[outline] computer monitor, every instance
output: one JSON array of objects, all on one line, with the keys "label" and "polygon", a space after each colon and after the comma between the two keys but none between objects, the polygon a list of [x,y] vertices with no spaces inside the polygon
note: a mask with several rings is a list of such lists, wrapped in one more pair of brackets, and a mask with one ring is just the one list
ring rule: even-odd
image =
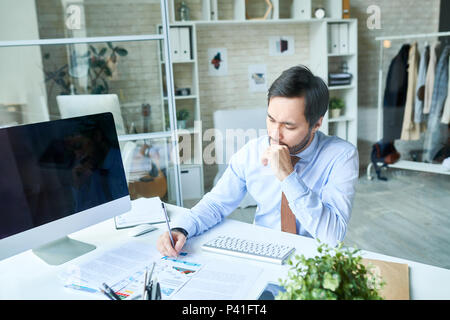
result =
[{"label": "computer monitor", "polygon": [[47,263],[54,265],[61,264],[89,251],[95,249],[95,246],[70,239],[67,235],[115,216],[131,210],[131,204],[114,122],[111,112],[0,129],[0,260],[30,249]]},{"label": "computer monitor", "polygon": [[[118,135],[125,135],[126,132],[117,94],[88,94],[86,95],[60,95],[56,97],[57,102],[60,113],[62,119],[105,112],[111,112],[113,115],[116,128]],[[128,181],[129,180],[133,151],[137,148],[136,142],[130,141],[121,141],[119,144],[122,151],[122,155],[125,172]]]}]

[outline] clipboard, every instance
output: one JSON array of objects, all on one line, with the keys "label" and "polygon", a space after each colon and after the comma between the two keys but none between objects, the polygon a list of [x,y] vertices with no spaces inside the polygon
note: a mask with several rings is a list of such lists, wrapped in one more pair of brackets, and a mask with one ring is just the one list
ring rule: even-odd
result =
[{"label": "clipboard", "polygon": [[132,207],[130,211],[118,216],[114,217],[114,220],[116,229],[122,229],[134,227],[138,225],[145,224],[154,224],[166,222],[164,213],[162,209],[160,197],[153,197],[151,198],[140,198],[132,201]]},{"label": "clipboard", "polygon": [[384,299],[389,300],[410,300],[409,272],[409,268],[408,264],[391,262],[387,261],[363,258],[361,261],[366,267],[369,263],[374,266],[374,270],[372,272],[380,276],[385,283],[385,286],[380,290],[380,294]]}]

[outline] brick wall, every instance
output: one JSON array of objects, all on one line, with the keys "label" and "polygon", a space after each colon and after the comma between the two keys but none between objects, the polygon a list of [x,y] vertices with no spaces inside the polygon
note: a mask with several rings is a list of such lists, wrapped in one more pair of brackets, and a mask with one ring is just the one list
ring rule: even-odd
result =
[{"label": "brick wall", "polygon": [[[307,24],[298,25],[294,28],[289,24],[273,24],[267,25],[259,24],[252,25],[202,26],[198,26],[197,37],[197,49],[198,57],[201,115],[203,123],[203,131],[213,127],[213,112],[222,109],[248,108],[263,107],[267,106],[267,92],[249,92],[248,64],[267,64],[267,83],[268,87],[279,76],[282,71],[296,64],[309,64],[309,28]],[[226,48],[228,56],[228,76],[209,76],[208,71],[209,63],[207,53],[209,48]],[[269,57],[269,36],[294,36],[295,55]],[[215,165],[204,165],[205,179],[205,189],[210,188],[217,170]]]},{"label": "brick wall", "polygon": [[[143,126],[141,114],[141,103],[150,103],[151,109],[150,131],[163,131],[161,103],[159,66],[157,54],[157,41],[146,41],[144,42],[125,42],[113,44],[124,48],[129,52],[127,57],[119,57],[118,70],[118,79],[108,80],[109,92],[117,94],[122,106],[122,112],[126,126],[130,127],[132,121],[140,133]],[[86,31],[86,37],[125,35],[156,34],[156,26],[161,23],[161,14],[159,1],[151,0],[126,1],[112,0],[97,0],[93,1],[85,1]],[[37,5],[40,38],[62,38],[66,36],[64,30],[63,11],[60,0],[38,0]],[[44,69],[50,71],[68,62],[67,50],[66,46],[46,46],[41,48],[42,53],[51,53],[51,59],[44,61]],[[50,113],[53,118],[58,118],[59,114],[55,97],[61,91],[56,87],[51,88],[51,83],[47,83],[47,88]],[[103,43],[93,45],[98,49],[107,45]]]}]

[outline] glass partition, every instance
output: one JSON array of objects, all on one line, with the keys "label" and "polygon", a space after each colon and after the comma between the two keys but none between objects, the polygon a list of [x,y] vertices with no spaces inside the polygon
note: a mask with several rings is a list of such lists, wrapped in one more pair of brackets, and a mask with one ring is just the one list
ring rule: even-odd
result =
[{"label": "glass partition", "polygon": [[148,139],[121,141],[122,158],[128,182],[128,185],[131,199],[158,197],[163,201],[176,204],[176,196],[174,187],[174,177],[176,173],[176,169],[174,165],[175,159],[170,138],[155,138],[153,139]]},{"label": "glass partition", "polygon": [[[73,117],[109,111],[113,114],[126,172],[131,199],[158,196],[164,201],[176,203],[174,181],[176,156],[172,152],[170,123],[164,111],[164,99],[162,95],[161,71],[158,54],[159,41],[130,41],[128,42],[116,42],[9,47],[0,47],[0,55],[8,58],[17,57],[17,61],[0,75],[6,85],[1,89],[0,126],[7,126]],[[20,65],[18,60],[28,56],[30,62]],[[169,176],[173,182],[168,182]]]},{"label": "glass partition", "polygon": [[68,38],[79,37],[96,37],[126,35],[134,35],[155,34],[156,26],[162,23],[161,14],[161,0],[135,1],[109,0],[38,0],[36,3],[36,12],[40,39]]},{"label": "glass partition", "polygon": [[162,200],[182,205],[179,187],[178,153],[169,151],[175,148],[179,139],[173,141],[175,124],[169,120],[172,90],[164,97],[162,88],[170,88],[171,78],[166,75],[161,62],[165,48],[164,35],[157,30],[165,23],[161,16],[163,1],[156,0],[125,2],[119,1],[43,0],[23,5],[12,5],[11,15],[20,19],[27,17],[22,12],[31,10],[32,20],[23,30],[35,30],[28,34],[16,32],[10,37],[2,33],[0,40],[0,127],[54,120],[104,112],[109,112],[113,114],[132,199],[143,197],[159,196]]},{"label": "glass partition", "polygon": [[[114,115],[119,135],[164,131],[165,117],[163,105],[161,74],[157,54],[158,41],[131,41],[129,42],[111,42],[87,44],[47,45],[36,47],[20,47],[0,48],[0,55],[6,57],[17,57],[1,76],[7,87],[3,87],[0,103],[9,107],[3,113],[9,110],[12,114],[1,120],[5,126],[10,122],[17,124],[56,119],[86,114],[111,111]],[[26,57],[31,61],[21,65],[19,61]]]}]

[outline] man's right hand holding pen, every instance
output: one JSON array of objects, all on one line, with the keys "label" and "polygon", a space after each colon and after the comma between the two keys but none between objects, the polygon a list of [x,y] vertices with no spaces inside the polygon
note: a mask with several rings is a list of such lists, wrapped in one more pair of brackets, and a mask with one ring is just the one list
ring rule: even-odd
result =
[{"label": "man's right hand holding pen", "polygon": [[170,237],[169,232],[166,232],[160,236],[157,242],[157,248],[160,253],[165,256],[169,256],[174,257],[178,256],[178,255],[186,242],[187,237],[180,231],[176,230],[171,230],[171,234],[174,242],[174,248],[172,245]]}]

